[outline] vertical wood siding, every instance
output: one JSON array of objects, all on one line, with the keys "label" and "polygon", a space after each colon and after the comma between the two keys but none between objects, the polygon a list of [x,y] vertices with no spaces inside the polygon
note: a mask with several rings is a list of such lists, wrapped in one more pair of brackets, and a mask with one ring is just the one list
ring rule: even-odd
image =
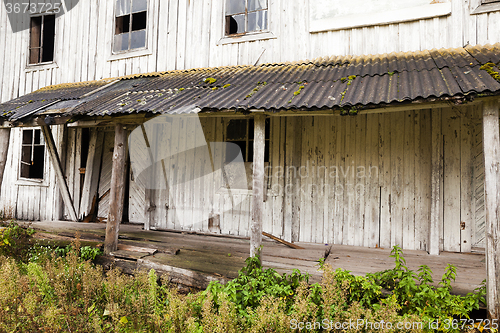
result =
[{"label": "vertical wood siding", "polygon": [[5,6],[0,6],[0,20],[5,23],[0,28],[0,46],[10,52],[0,52],[0,62],[5,65],[0,68],[1,87],[0,101],[5,101],[52,84],[93,80],[137,73],[191,68],[254,64],[259,58],[259,63],[305,60],[324,56],[373,54],[441,48],[460,47],[468,43],[472,45],[500,42],[500,11],[476,15],[469,15],[469,3],[463,0],[452,0],[452,14],[448,16],[402,23],[315,33],[308,32],[308,1],[269,0],[269,31],[276,37],[271,39],[227,44],[219,43],[223,35],[224,0],[189,1],[185,0],[149,0],[148,23],[148,49],[152,54],[115,60],[110,59],[112,49],[114,0],[89,0],[80,2],[70,11],[56,19],[55,64],[50,66],[38,66],[26,67],[27,61],[29,30],[24,30],[14,34],[9,24]]},{"label": "vertical wood siding", "polygon": [[[431,201],[431,123],[433,118],[440,120],[441,127],[436,129],[443,140],[443,190],[440,196],[443,203],[443,215],[439,222],[441,248],[446,251],[469,252],[473,246],[480,246],[484,235],[484,210],[480,176],[482,165],[476,151],[480,151],[478,107],[467,107],[347,116],[272,117],[271,169],[265,206],[263,230],[288,240],[319,243],[331,243],[370,247],[386,247],[399,245],[406,249],[427,250]],[[153,227],[162,229],[199,230],[208,231],[208,221],[212,214],[220,215],[220,233],[248,236],[251,201],[250,193],[224,191],[222,176],[214,174],[220,180],[204,179],[171,188],[170,211],[151,222]],[[207,164],[203,159],[187,156],[177,162],[178,166],[195,164],[195,171]],[[222,118],[201,118],[216,133],[224,132]],[[173,126],[180,129],[172,134],[180,138],[189,137],[190,130],[179,123]],[[156,207],[165,207],[165,198],[157,197]],[[206,140],[222,140],[210,132]],[[197,227],[192,221],[201,221]]]},{"label": "vertical wood siding", "polygon": [[[61,201],[54,170],[46,150],[44,165],[45,170],[43,184],[33,182],[31,186],[27,181],[22,182],[18,179],[19,171],[19,165],[21,150],[21,129],[16,128],[11,130],[10,144],[9,153],[5,170],[6,177],[4,177],[0,202],[0,210],[12,217],[22,220],[57,220],[61,219]],[[64,126],[52,126],[52,131],[58,151],[61,152],[63,143],[64,130]]]},{"label": "vertical wood siding", "polygon": [[[440,120],[441,128],[436,129],[443,142],[443,215],[439,225],[443,250],[468,252],[473,247],[484,246],[484,194],[480,107],[472,106],[349,116],[311,116],[271,117],[270,169],[266,177],[263,230],[288,240],[321,243],[330,243],[372,247],[386,247],[398,244],[407,249],[427,249],[431,201],[431,123],[433,118]],[[168,191],[164,189],[153,191],[153,208],[148,217],[152,228],[203,231],[210,231],[209,220],[218,217],[220,233],[249,236],[251,191],[243,190],[226,191],[220,170],[213,171],[209,154],[178,153],[204,139],[197,133],[195,123],[183,117],[174,117],[168,135],[149,139],[162,141],[175,156],[165,167],[168,179],[175,180]],[[4,211],[12,210],[17,218],[27,220],[56,220],[64,216],[59,215],[61,205],[57,186],[34,186],[20,185],[15,177],[6,177],[2,189],[1,206]],[[52,130],[61,154],[66,160],[65,171],[72,199],[79,201],[80,193],[78,162],[81,157],[81,130],[54,126]],[[130,174],[129,217],[132,222],[145,222],[146,197],[143,180]],[[99,196],[104,195],[109,188],[113,135],[106,131],[99,185]],[[222,142],[226,124],[223,118],[203,117],[201,121],[207,142]],[[11,134],[12,150],[5,170],[11,175],[17,175],[20,150],[21,129],[12,129]],[[46,182],[54,185],[56,181],[50,161],[46,158]],[[108,205],[106,197],[100,202],[98,216],[106,218]],[[157,168],[158,177],[163,177],[163,169]],[[222,156],[220,152],[213,151],[214,156]]]}]

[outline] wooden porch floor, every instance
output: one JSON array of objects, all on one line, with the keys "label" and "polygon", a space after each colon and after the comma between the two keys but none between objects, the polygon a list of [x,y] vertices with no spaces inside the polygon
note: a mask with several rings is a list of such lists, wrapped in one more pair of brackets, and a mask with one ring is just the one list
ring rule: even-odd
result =
[{"label": "wooden porch floor", "polygon": [[[219,235],[202,235],[176,232],[144,231],[140,225],[124,224],[120,228],[120,237],[119,244],[131,245],[158,249],[160,253],[148,256],[148,263],[167,264],[172,267],[216,277],[233,278],[237,276],[237,271],[244,266],[244,261],[249,255],[249,239],[230,238]],[[452,285],[454,294],[465,294],[477,288],[486,277],[484,253],[454,253],[444,252],[438,256],[431,256],[423,251],[404,250],[404,255],[408,267],[416,271],[421,264],[427,265],[432,269],[434,281],[438,283],[448,263],[457,267],[457,279]],[[305,249],[293,249],[264,237],[262,261],[265,267],[272,267],[281,272],[290,272],[294,269],[310,273],[312,282],[320,281],[321,273],[317,271],[317,260],[323,257],[330,245],[321,244],[295,243]],[[394,268],[394,261],[390,256],[390,249],[368,248],[340,245],[332,245],[331,252],[326,262],[334,268],[342,268],[358,275]],[[106,224],[50,221],[50,222],[32,222],[32,227],[38,230],[65,236],[73,236],[77,230],[84,236],[94,235],[98,239],[104,237]],[[163,253],[172,249],[180,249],[177,255]]]}]

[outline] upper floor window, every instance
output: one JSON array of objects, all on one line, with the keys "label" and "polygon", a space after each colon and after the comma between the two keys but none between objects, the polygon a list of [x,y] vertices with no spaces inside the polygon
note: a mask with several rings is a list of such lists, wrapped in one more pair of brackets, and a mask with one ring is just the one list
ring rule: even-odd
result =
[{"label": "upper floor window", "polygon": [[29,64],[36,64],[50,62],[54,60],[55,27],[55,14],[50,15],[34,16],[30,18],[30,32],[29,55]]},{"label": "upper floor window", "polygon": [[40,129],[23,129],[22,134],[21,161],[20,162],[20,177],[27,179],[44,179],[44,162],[45,144],[43,136]]},{"label": "upper floor window", "polygon": [[226,0],[226,12],[225,32],[226,36],[242,34],[267,30],[268,26],[268,5],[267,0]]},{"label": "upper floor window", "polygon": [[146,47],[147,8],[148,7],[147,0],[116,0],[115,19],[115,30],[113,46],[113,52],[122,52]]}]

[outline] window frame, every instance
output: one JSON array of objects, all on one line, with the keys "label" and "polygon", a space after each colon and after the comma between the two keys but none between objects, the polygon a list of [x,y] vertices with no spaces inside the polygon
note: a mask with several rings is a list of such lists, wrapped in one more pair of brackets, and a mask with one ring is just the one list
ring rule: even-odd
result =
[{"label": "window frame", "polygon": [[114,16],[112,33],[111,38],[111,51],[109,61],[123,59],[131,57],[141,56],[153,54],[150,50],[149,43],[150,28],[152,25],[150,24],[151,18],[151,12],[150,1],[146,0],[146,25],[145,29],[136,30],[138,31],[145,30],[145,38],[144,47],[130,49],[131,40],[132,26],[133,22],[132,15],[134,14],[132,11],[132,0],[128,0],[130,3],[130,12],[128,15],[130,16],[129,23],[129,32],[128,30],[129,37],[128,42],[130,47],[126,50],[116,51],[114,50],[115,44],[115,39],[117,26],[117,18],[122,17],[117,15],[117,0],[114,0]]},{"label": "window frame", "polygon": [[272,28],[270,18],[272,13],[270,0],[267,0],[267,25],[266,29],[254,31],[247,31],[243,33],[235,34],[226,34],[227,24],[227,19],[228,15],[226,15],[227,9],[227,0],[224,0],[223,5],[223,10],[222,17],[223,21],[221,31],[220,29],[221,37],[217,43],[217,45],[223,45],[227,44],[245,42],[261,40],[274,39],[278,38],[271,32]]},{"label": "window frame", "polygon": [[[227,14],[227,4],[229,0],[225,0],[224,15],[224,37],[233,37],[242,36],[253,33],[255,34],[269,31],[269,0],[263,0],[266,1],[266,9],[260,9],[252,11],[248,11],[248,0],[244,0],[245,2],[245,8],[244,12],[230,15]],[[266,12],[266,28],[259,30],[254,30],[248,31],[248,18],[249,14],[258,12]],[[229,31],[229,27],[228,25],[230,17],[236,15],[241,15],[244,14],[245,22],[245,32],[230,34]]]},{"label": "window frame", "polygon": [[500,0],[472,0],[470,4],[471,15],[481,14],[490,12],[495,11],[500,11]]},{"label": "window frame", "polygon": [[[252,185],[253,174],[251,172],[253,165],[253,150],[249,150],[250,145],[249,142],[255,140],[250,138],[250,122],[255,120],[253,117],[241,117],[235,118],[229,117],[223,119],[223,142],[233,142],[246,141],[246,150],[243,163],[244,163],[247,174],[247,181],[250,181],[248,189],[235,187],[228,188],[226,182],[224,173],[221,175],[223,182],[218,192],[221,193],[229,191],[240,194],[252,194]],[[266,123],[265,136],[264,140],[267,153],[267,160],[265,154],[264,165],[266,170],[270,173],[272,162],[273,145],[271,140],[272,134],[272,123],[271,118],[267,117],[265,121]],[[227,136],[228,132],[228,125],[231,120],[246,120],[246,133],[245,140],[228,140]],[[266,184],[265,188],[267,193],[269,188],[272,187],[270,175],[266,175]],[[224,167],[228,163],[226,160],[226,151],[224,151],[223,162]],[[252,162],[247,161],[249,154],[252,154]],[[226,172],[223,166],[220,172]]]},{"label": "window frame", "polygon": [[[26,66],[27,69],[35,67],[44,66],[53,66],[56,62],[56,47],[57,39],[56,40],[57,33],[57,14],[52,12],[48,11],[50,12],[38,13],[29,16],[30,21],[30,25],[28,31],[28,48]],[[45,23],[45,16],[54,16],[54,36],[53,49],[52,60],[48,61],[42,61],[34,63],[31,63],[31,51],[34,49],[40,49],[40,52],[38,56],[39,60],[43,59],[43,47],[44,41],[43,34]],[[40,30],[40,46],[36,47],[31,47],[32,37],[32,33],[33,33],[31,24],[32,20],[37,17],[41,17],[42,19]]]},{"label": "window frame", "polygon": [[[48,176],[47,172],[48,162],[48,157],[46,144],[45,139],[43,135],[43,131],[38,127],[24,127],[20,129],[19,140],[19,145],[20,149],[19,152],[18,175],[18,179],[16,185],[41,186],[48,186]],[[34,146],[43,146],[43,171],[42,169],[43,178],[28,178],[22,176],[22,164],[26,162],[22,162],[22,152],[23,148],[29,144],[23,144],[23,139],[24,131],[30,130],[33,132],[32,139],[32,143],[28,145],[32,146],[32,154],[34,154]],[[36,130],[40,131],[40,142],[44,141],[43,144],[34,144],[35,134],[34,136]]]}]

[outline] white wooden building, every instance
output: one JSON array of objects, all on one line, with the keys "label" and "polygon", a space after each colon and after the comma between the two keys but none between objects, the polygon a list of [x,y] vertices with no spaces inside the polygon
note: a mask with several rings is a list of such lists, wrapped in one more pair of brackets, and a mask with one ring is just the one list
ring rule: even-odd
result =
[{"label": "white wooden building", "polygon": [[[485,121],[491,113],[498,123],[500,43],[500,0],[354,0],[349,2],[264,0],[130,0],[46,1],[46,7],[15,7],[16,1],[5,0],[0,9],[0,114],[3,118],[0,154],[0,211],[22,220],[81,220],[87,217],[107,219],[110,226],[123,219],[144,224],[146,229],[187,230],[259,237],[261,229],[285,240],[376,247],[399,246],[437,254],[441,251],[469,252],[483,248],[498,235],[498,222],[486,205],[485,183],[497,197],[495,180],[488,183],[488,163],[496,163],[499,156],[487,155],[486,141],[498,144],[498,126],[493,136]],[[149,135],[158,135],[163,147],[179,153],[155,166],[156,183],[164,179],[168,186],[153,189],[135,171],[141,159],[153,164]],[[241,148],[244,184],[231,184],[231,169],[224,168],[225,152],[210,148],[210,143],[232,143]],[[130,163],[120,144],[131,132],[144,134],[144,145],[130,146]],[[150,132],[147,124],[157,114],[169,114],[161,132]],[[209,153],[178,154],[197,145],[200,129]],[[499,256],[498,245],[488,247]],[[495,265],[490,254],[489,269]]]}]

